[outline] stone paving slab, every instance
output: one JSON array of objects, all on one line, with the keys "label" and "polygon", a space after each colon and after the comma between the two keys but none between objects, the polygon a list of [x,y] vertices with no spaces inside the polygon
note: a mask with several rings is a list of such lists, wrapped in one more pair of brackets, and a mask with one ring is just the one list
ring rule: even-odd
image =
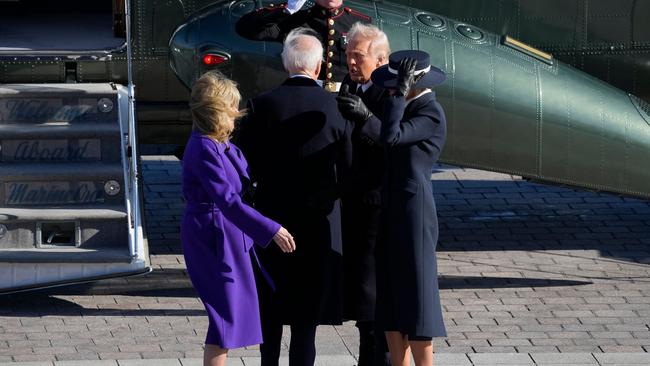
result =
[{"label": "stone paving slab", "polygon": [[[613,364],[650,364],[643,358],[650,349],[650,202],[604,194],[527,182],[515,176],[440,165],[432,176],[441,232],[438,250],[441,296],[448,337],[434,340],[437,357],[452,357],[439,363],[466,365],[473,354],[482,355],[477,362],[504,354],[516,354],[512,362],[523,360],[548,365],[555,360],[578,365],[594,353],[596,360]],[[147,362],[152,359],[183,360],[188,363],[201,358],[207,322],[204,310],[187,277],[179,241],[179,224],[184,205],[180,193],[180,164],[173,156],[143,157],[146,223],[154,272],[149,275],[103,281],[92,284],[0,297],[0,362],[35,362],[37,366],[73,361],[89,366],[98,361]],[[318,355],[323,359],[354,362],[358,347],[358,334],[352,322],[334,327],[320,327],[317,336]],[[231,351],[232,363],[254,363],[260,354],[256,346]],[[289,334],[285,331],[282,354],[286,356]],[[633,358],[617,358],[626,354]]]},{"label": "stone paving slab", "polygon": [[[616,354],[596,354],[580,353],[558,354],[434,354],[434,366],[489,366],[510,365],[545,366],[600,366],[623,365],[648,365],[647,354],[620,353]],[[0,363],[0,366],[202,366],[202,358],[185,358],[183,359],[157,359],[93,361],[14,362],[10,363]],[[317,357],[315,366],[356,366],[356,360],[348,355],[322,355]],[[260,365],[260,357],[236,357],[228,359],[227,366],[255,366]],[[280,366],[288,366],[288,358],[284,355],[280,360]]]}]

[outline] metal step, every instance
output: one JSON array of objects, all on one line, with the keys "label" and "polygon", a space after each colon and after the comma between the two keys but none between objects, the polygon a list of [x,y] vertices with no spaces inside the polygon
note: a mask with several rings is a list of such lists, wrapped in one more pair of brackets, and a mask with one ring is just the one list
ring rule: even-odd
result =
[{"label": "metal step", "polygon": [[0,140],[17,139],[47,139],[86,138],[119,137],[120,129],[118,124],[114,122],[110,123],[78,124],[73,124],[69,122],[45,122],[47,123],[31,124],[8,123],[0,124]]},{"label": "metal step", "polygon": [[51,131],[50,137],[46,135],[49,131],[38,131],[34,137],[19,137],[15,135],[10,137],[0,137],[0,162],[9,164],[16,163],[55,163],[95,162],[116,163],[121,162],[119,134],[99,136],[95,132],[93,136],[86,136],[82,133],[74,135],[63,135],[63,131]]},{"label": "metal step", "polygon": [[103,220],[120,220],[125,219],[127,215],[123,207],[118,206],[98,208],[95,206],[77,206],[79,207],[61,208],[42,208],[38,207],[30,208],[16,208],[0,207],[0,223],[5,223],[25,221],[35,221],[39,220],[46,221],[71,221],[84,219],[84,221]]},{"label": "metal step", "polygon": [[122,165],[115,163],[75,163],[55,164],[50,164],[38,163],[30,164],[26,163],[16,164],[4,164],[0,166],[0,181],[4,182],[15,181],[80,181],[84,180],[89,181],[95,181],[113,179],[123,180],[123,176]]},{"label": "metal step", "polygon": [[122,248],[104,247],[90,249],[76,248],[36,249],[0,249],[0,267],[4,263],[126,263],[131,262],[132,258],[127,247],[122,244]]},{"label": "metal step", "polygon": [[95,249],[101,247],[110,247],[115,246],[127,249],[128,233],[128,224],[127,215],[123,207],[99,208],[92,206],[79,206],[79,207],[63,209],[59,208],[14,208],[0,207],[0,249],[24,249],[47,248],[58,250],[68,248]]},{"label": "metal step", "polygon": [[124,205],[124,175],[121,164],[115,163],[111,164],[99,163],[62,163],[52,164],[37,163],[33,164],[6,164],[0,165],[0,206],[32,206],[86,204],[109,205]]},{"label": "metal step", "polygon": [[129,121],[133,120],[129,92],[123,85],[104,84],[32,84],[0,85],[0,292],[60,284],[146,270],[149,265],[146,244],[139,221],[140,209],[127,203],[140,201],[132,191],[126,196],[125,175],[132,176],[126,169],[135,167],[135,163],[126,157],[124,133],[130,133],[128,144],[135,144],[135,134]]},{"label": "metal step", "polygon": [[117,90],[111,84],[99,83],[97,84],[8,84],[0,85],[0,123],[38,123],[49,122],[98,123],[118,121]]}]

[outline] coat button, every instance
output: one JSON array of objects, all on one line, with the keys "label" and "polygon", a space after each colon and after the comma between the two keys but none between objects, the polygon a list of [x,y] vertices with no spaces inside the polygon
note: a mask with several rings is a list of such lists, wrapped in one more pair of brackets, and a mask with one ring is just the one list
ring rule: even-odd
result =
[{"label": "coat button", "polygon": [[334,44],[334,40],[330,39],[328,42],[329,47],[330,46],[333,46]]},{"label": "coat button", "polygon": [[334,53],[331,51],[329,52],[327,53],[329,54],[327,54],[329,58],[333,57]]},{"label": "coat button", "polygon": [[335,23],[333,19],[329,19],[328,21],[329,25],[334,25],[334,23]]},{"label": "coat button", "polygon": [[328,68],[332,68],[332,63],[330,62],[327,63],[327,68],[330,69]]},{"label": "coat button", "polygon": [[335,30],[334,29],[330,29],[329,31],[329,35],[334,35],[335,34]]},{"label": "coat button", "polygon": [[327,79],[331,79],[332,77],[332,73],[327,73],[326,77]]}]

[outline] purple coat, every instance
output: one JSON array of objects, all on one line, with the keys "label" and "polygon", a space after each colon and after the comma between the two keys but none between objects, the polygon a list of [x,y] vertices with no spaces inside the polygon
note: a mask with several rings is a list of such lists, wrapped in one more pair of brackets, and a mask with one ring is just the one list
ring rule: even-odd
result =
[{"label": "purple coat", "polygon": [[181,236],[185,260],[189,276],[205,307],[210,321],[205,344],[215,344],[227,349],[237,348],[262,343],[262,338],[258,301],[250,251],[254,243],[263,246],[268,245],[279,228],[279,224],[263,216],[242,201],[242,195],[249,183],[246,160],[239,149],[232,144],[219,143],[194,131],[186,147],[183,160],[182,191],[187,204],[181,227]]}]

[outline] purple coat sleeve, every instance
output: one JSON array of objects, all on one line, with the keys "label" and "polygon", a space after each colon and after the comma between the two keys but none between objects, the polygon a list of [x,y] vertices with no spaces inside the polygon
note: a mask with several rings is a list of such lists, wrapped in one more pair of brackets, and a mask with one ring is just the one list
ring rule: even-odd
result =
[{"label": "purple coat sleeve", "polygon": [[202,146],[200,154],[201,164],[205,167],[202,173],[205,179],[201,179],[201,184],[207,193],[226,218],[234,224],[248,236],[253,239],[256,244],[265,247],[269,244],[279,229],[281,225],[264,216],[243,202],[239,194],[232,187],[225,174],[222,158],[218,153],[206,146]]}]

